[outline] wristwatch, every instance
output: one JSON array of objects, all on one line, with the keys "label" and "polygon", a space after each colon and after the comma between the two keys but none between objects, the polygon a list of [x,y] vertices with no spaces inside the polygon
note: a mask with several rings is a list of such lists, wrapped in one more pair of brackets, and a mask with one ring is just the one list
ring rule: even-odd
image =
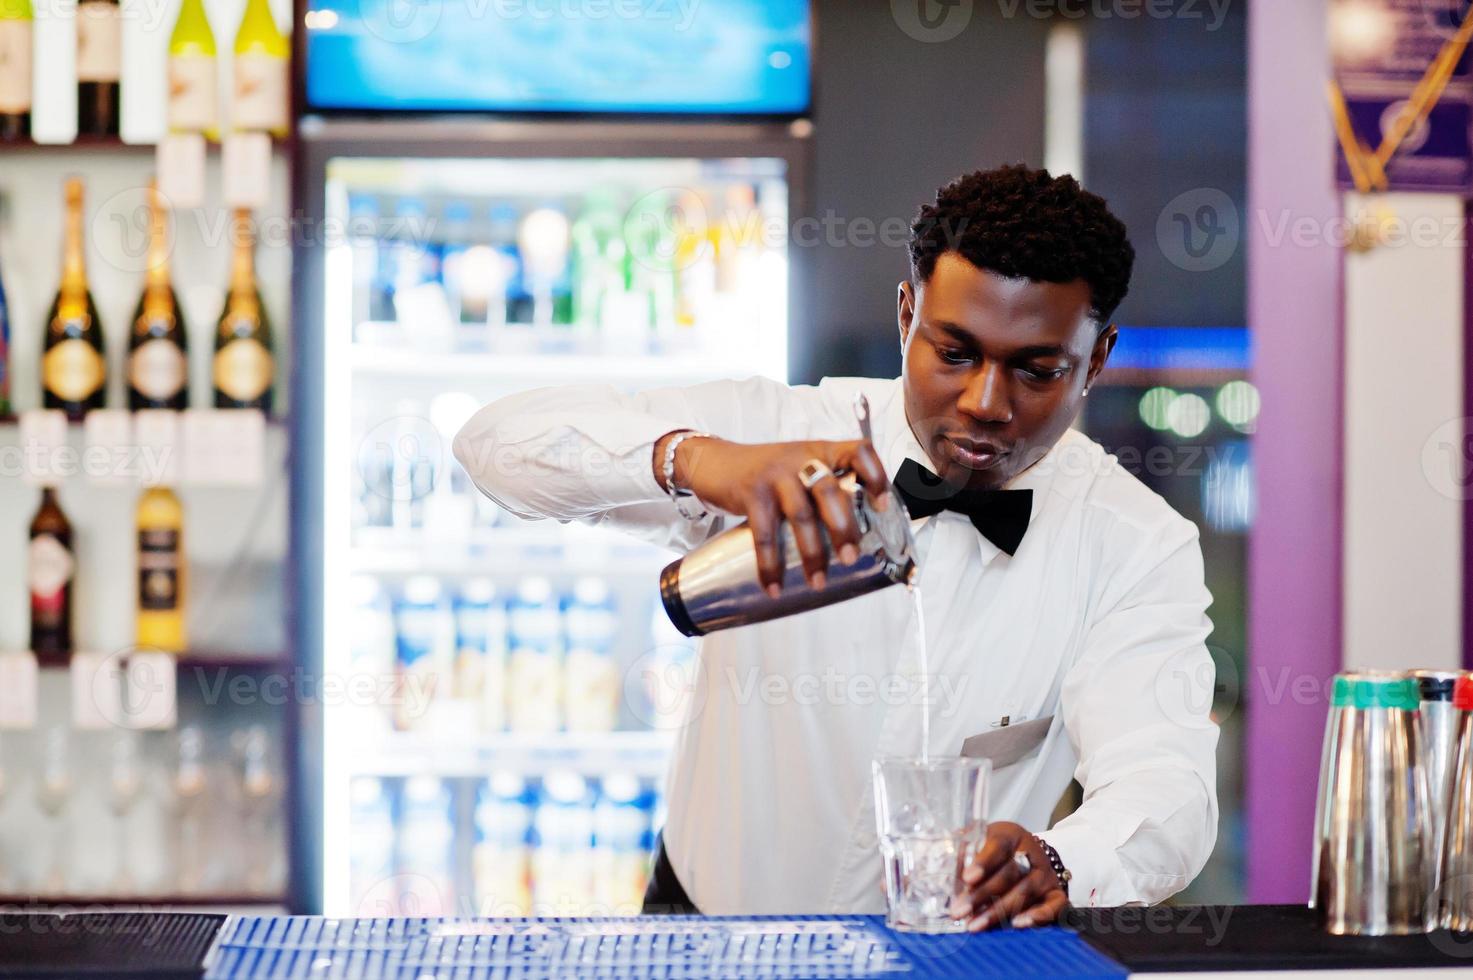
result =
[{"label": "wristwatch", "polygon": [[1034,839],[1045,853],[1049,864],[1060,883],[1067,898],[1072,874],[1064,865],[1056,849],[1041,837],[1034,835]]},{"label": "wristwatch", "polygon": [[[708,511],[693,491],[676,487],[674,476],[675,454],[679,444],[687,438],[698,437],[714,438],[707,433],[693,430],[682,430],[673,435],[666,444],[662,469],[666,492],[671,498],[682,517],[692,521],[699,520],[707,516]],[[687,506],[687,500],[694,500],[699,507],[699,513],[693,513]]]}]

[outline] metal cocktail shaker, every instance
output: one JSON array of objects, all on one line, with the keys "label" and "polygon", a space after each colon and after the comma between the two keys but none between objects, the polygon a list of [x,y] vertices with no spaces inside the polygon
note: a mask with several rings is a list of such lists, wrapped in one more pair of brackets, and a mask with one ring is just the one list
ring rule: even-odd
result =
[{"label": "metal cocktail shaker", "polygon": [[1458,736],[1458,712],[1454,705],[1454,689],[1461,672],[1423,669],[1408,672],[1419,687],[1419,711],[1424,739],[1423,750],[1428,788],[1429,821],[1431,829],[1430,852],[1432,859],[1429,871],[1429,895],[1436,895],[1440,884],[1440,867],[1455,773],[1453,766]]},{"label": "metal cocktail shaker", "polygon": [[1402,674],[1368,671],[1341,673],[1334,678],[1315,825],[1313,907],[1319,909],[1327,932],[1337,935],[1394,935],[1426,932],[1433,924],[1429,913],[1431,838],[1417,681]]},{"label": "metal cocktail shaker", "polygon": [[916,565],[909,517],[901,497],[890,489],[888,508],[883,512],[873,509],[854,472],[838,475],[839,486],[849,496],[862,534],[859,546],[860,557],[852,566],[834,562],[834,549],[824,533],[825,548],[830,557],[824,590],[814,590],[807,582],[800,553],[790,527],[783,524],[784,572],[780,597],[774,599],[763,590],[759,580],[753,535],[747,522],[723,532],[665,568],[660,577],[660,594],[667,613],[676,627],[689,636],[775,619],[849,599],[895,584],[908,583]]},{"label": "metal cocktail shaker", "polygon": [[1464,674],[1456,681],[1453,704],[1457,718],[1457,733],[1453,767],[1454,771],[1440,871],[1441,876],[1440,895],[1443,927],[1459,931],[1473,930],[1473,675]]}]

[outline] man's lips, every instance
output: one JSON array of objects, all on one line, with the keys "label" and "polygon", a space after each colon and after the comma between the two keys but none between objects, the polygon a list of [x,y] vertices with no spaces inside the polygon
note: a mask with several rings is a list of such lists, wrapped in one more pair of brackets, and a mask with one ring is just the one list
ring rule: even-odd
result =
[{"label": "man's lips", "polygon": [[948,436],[942,436],[953,458],[962,465],[972,469],[987,469],[993,467],[1009,454],[1007,450],[993,443],[976,441]]}]

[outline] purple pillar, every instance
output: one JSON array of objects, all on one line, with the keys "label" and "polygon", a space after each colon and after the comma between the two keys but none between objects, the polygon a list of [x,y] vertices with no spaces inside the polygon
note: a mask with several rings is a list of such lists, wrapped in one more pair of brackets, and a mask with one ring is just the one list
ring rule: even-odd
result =
[{"label": "purple pillar", "polygon": [[1320,230],[1341,211],[1333,176],[1335,140],[1324,94],[1329,68],[1327,21],[1329,0],[1250,0],[1248,36],[1249,207],[1244,222],[1248,252],[1248,308],[1255,349],[1253,379],[1263,398],[1254,447],[1259,502],[1249,555],[1247,675],[1243,687],[1247,726],[1246,786],[1248,893],[1251,902],[1298,902],[1308,899],[1311,831],[1321,739],[1327,706],[1321,695],[1306,696],[1307,678],[1323,682],[1341,664],[1342,426],[1341,257],[1323,233],[1299,236],[1315,245],[1295,245],[1294,221],[1310,221]]}]

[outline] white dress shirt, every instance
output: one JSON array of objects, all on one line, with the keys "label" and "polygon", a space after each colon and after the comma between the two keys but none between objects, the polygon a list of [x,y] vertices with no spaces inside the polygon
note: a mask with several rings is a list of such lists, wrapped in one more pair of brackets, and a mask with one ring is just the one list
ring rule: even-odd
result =
[{"label": "white dress shirt", "polygon": [[[1016,821],[1050,841],[1073,874],[1069,897],[1077,905],[1155,903],[1183,888],[1201,870],[1216,840],[1215,725],[1209,720],[1214,668],[1203,643],[1210,629],[1197,529],[1084,435],[1071,429],[1045,458],[1009,485],[1034,489],[1031,527],[1011,558],[952,511],[913,521],[931,675],[929,696],[918,682],[916,616],[910,594],[898,586],[789,618],[713,633],[699,641],[703,688],[679,734],[667,786],[668,815],[663,838],[674,870],[693,903],[705,914],[877,913],[884,910],[870,768],[876,756],[920,754],[923,707],[929,702],[932,754],[958,754],[964,741],[1001,723],[1053,717],[1044,742],[1032,755],[994,771],[989,819]],[[515,514],[607,526],[686,552],[736,520],[716,512],[696,523],[682,518],[651,472],[652,446],[664,433],[688,427],[744,443],[858,438],[852,398],[863,390],[871,405],[874,444],[891,478],[907,456],[936,469],[907,424],[901,379],[827,378],[816,386],[788,386],[762,377],[626,394],[601,385],[545,388],[512,395],[481,409],[456,436],[455,454],[482,490]],[[1083,806],[1049,830],[1045,824],[1072,775],[1084,788]]]}]

